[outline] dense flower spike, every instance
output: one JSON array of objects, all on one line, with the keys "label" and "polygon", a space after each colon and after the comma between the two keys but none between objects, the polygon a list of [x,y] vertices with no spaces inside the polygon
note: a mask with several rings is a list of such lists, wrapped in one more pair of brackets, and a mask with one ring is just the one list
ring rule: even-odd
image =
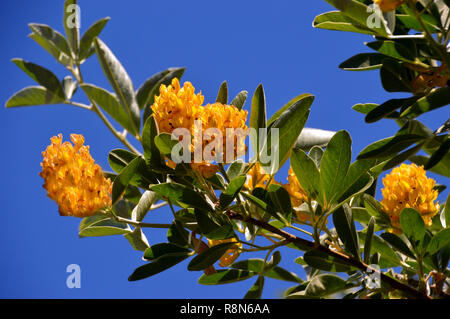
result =
[{"label": "dense flower spike", "polygon": [[105,178],[102,173],[101,167],[95,163],[89,152],[89,146],[84,146],[84,138],[82,135],[72,134],[71,139],[74,145],[69,142],[62,143],[62,135],[60,134],[51,138],[51,143],[42,154],[43,158],[41,176],[45,181],[43,186],[47,191],[50,198],[56,201],[59,206],[60,215],[81,217],[90,216],[94,214],[101,209],[111,205],[111,196],[112,184],[110,180]]},{"label": "dense flower spike", "polygon": [[202,175],[205,178],[211,178],[219,169],[219,167],[218,166],[211,163],[205,162],[201,162],[203,163],[191,163],[191,168],[195,171]]},{"label": "dense flower spike", "polygon": [[247,173],[247,179],[245,185],[245,187],[251,191],[256,188],[266,188],[268,182],[270,184],[268,185],[275,184],[280,184],[273,179],[274,178],[270,179],[270,174],[265,174],[261,167],[260,163],[258,162],[253,165],[253,166]]},{"label": "dense flower spike", "polygon": [[290,167],[288,173],[288,178],[287,176],[288,183],[284,185],[285,189],[288,191],[291,196],[291,202],[293,207],[297,207],[299,206],[307,201],[307,196],[305,192],[301,186],[292,168],[293,167]]},{"label": "dense flower spike", "polygon": [[[288,172],[288,178],[287,176],[288,183],[282,186],[287,190],[290,195],[291,199],[291,203],[294,208],[297,208],[308,200],[307,196],[305,192],[301,186],[291,166]],[[309,215],[304,212],[295,209],[296,215],[298,220],[305,222],[310,219]]]},{"label": "dense flower spike", "polygon": [[373,0],[375,4],[377,4],[382,11],[385,12],[395,10],[398,6],[402,5],[405,1],[406,0]]},{"label": "dense flower spike", "polygon": [[[230,162],[235,159],[237,155],[244,155],[246,150],[245,137],[247,130],[246,122],[248,113],[233,106],[216,103],[202,106],[204,99],[201,93],[195,94],[195,89],[190,82],[185,82],[181,89],[178,79],[174,78],[169,86],[161,85],[159,96],[155,96],[155,102],[151,107],[160,132],[172,133],[177,128],[184,128],[188,130],[193,137],[191,144],[191,153],[195,152],[194,146],[201,147],[201,155],[204,155],[203,150],[208,144],[215,145],[215,135],[208,136],[204,133],[211,133],[210,129],[214,129],[222,135],[222,141],[219,142],[221,149],[217,154],[218,148],[212,147],[211,158],[204,159],[200,162],[192,163],[191,167],[206,178],[213,176],[218,170],[218,166],[211,163],[215,160],[225,163]],[[227,158],[227,140],[231,144],[233,148]],[[200,134],[202,141],[197,143],[195,139]],[[230,135],[233,133],[226,129],[234,129],[236,134]],[[239,133],[242,133],[243,139],[238,139]],[[196,120],[199,120],[198,125],[194,125]]]},{"label": "dense flower spike", "polygon": [[[248,127],[245,123],[249,112],[236,108],[235,106],[218,103],[208,104],[203,108],[201,116],[203,137],[208,129],[217,129],[222,135],[223,140],[221,144],[222,146],[222,154],[213,154],[214,156],[218,155],[222,160],[225,163],[233,161],[238,155],[244,155],[246,151],[245,136]],[[203,138],[203,147],[215,140],[215,136],[210,136],[212,137]],[[233,146],[233,150],[227,150],[227,140],[229,144]],[[227,160],[226,153],[230,151],[231,159]],[[237,137],[239,136],[243,137],[240,139]]]},{"label": "dense flower spike", "polygon": [[430,226],[432,223],[432,219],[439,209],[438,203],[434,203],[438,195],[438,191],[433,189],[435,185],[435,180],[426,177],[426,173],[422,166],[402,164],[400,167],[394,168],[390,174],[386,175],[383,179],[384,188],[382,190],[383,198],[381,202],[383,209],[390,217],[394,232],[400,232],[400,225],[399,218],[401,211],[405,208],[415,208],[421,215],[426,225]]},{"label": "dense flower spike", "polygon": [[175,128],[186,128],[192,132],[194,121],[200,116],[201,108],[204,98],[201,93],[195,94],[195,89],[190,82],[185,82],[181,89],[178,79],[174,78],[169,86],[161,85],[159,91],[159,96],[155,96],[154,104],[151,107],[160,132],[172,133]]},{"label": "dense flower spike", "polygon": [[238,249],[242,248],[242,244],[237,241],[236,238],[229,238],[231,239],[213,240],[208,240],[209,242],[210,247],[217,246],[215,245],[232,242],[236,242],[236,245],[233,246],[225,252],[225,254],[220,257],[219,262],[219,266],[223,267],[227,267],[230,265],[239,257],[240,253]]}]

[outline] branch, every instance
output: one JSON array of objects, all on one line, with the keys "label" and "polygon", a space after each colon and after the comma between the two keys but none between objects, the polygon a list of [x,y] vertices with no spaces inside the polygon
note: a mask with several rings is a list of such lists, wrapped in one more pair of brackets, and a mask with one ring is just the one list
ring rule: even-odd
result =
[{"label": "branch", "polygon": [[226,214],[231,219],[240,220],[252,224],[270,231],[283,237],[287,243],[296,243],[313,250],[324,252],[345,263],[359,269],[363,272],[377,273],[383,281],[390,285],[391,287],[402,291],[414,298],[421,299],[431,299],[429,296],[388,276],[353,257],[331,250],[327,247],[321,245],[296,236],[275,227],[266,222],[255,219],[251,217],[244,217],[236,212],[232,211],[227,211]]}]

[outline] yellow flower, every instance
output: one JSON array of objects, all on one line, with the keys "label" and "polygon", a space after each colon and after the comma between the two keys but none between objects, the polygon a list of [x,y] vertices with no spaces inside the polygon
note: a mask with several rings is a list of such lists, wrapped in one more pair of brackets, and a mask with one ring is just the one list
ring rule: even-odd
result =
[{"label": "yellow flower", "polygon": [[[288,183],[282,186],[287,190],[290,195],[291,199],[291,203],[294,208],[298,207],[304,203],[308,201],[307,195],[301,186],[291,166],[288,172],[288,178],[287,176]],[[296,214],[299,221],[305,222],[310,220],[310,216],[306,213],[295,209]]]},{"label": "yellow flower", "polygon": [[374,3],[378,5],[380,9],[384,12],[395,10],[398,6],[402,5],[405,1],[406,0],[373,0]]},{"label": "yellow flower", "polygon": [[[213,157],[225,163],[231,162],[236,156],[245,154],[246,148],[244,135],[238,146],[238,139],[236,135],[227,135],[227,128],[242,129],[245,135],[247,128],[245,124],[248,112],[239,109],[233,106],[216,103],[202,106],[204,99],[201,93],[195,94],[195,89],[190,82],[185,82],[181,89],[178,79],[174,78],[169,86],[161,85],[159,92],[159,96],[155,96],[155,101],[151,108],[160,133],[161,132],[171,133],[177,128],[184,128],[190,131],[193,138],[191,142],[190,149],[191,153],[195,152],[194,147],[200,147],[202,156],[205,147],[215,140],[215,136],[205,137],[205,131],[211,128],[216,128],[222,135],[223,140],[219,142],[223,149],[220,154],[216,154],[216,149],[211,145]],[[205,177],[208,178],[214,175],[218,169],[217,165],[212,164],[213,160],[209,159],[204,159],[199,163],[192,163],[191,167]],[[226,145],[232,138],[234,142],[231,155],[232,159],[227,161],[226,154]],[[202,142],[197,146],[194,139],[198,132],[202,137]],[[198,127],[194,125],[196,120],[200,120],[202,125]]]},{"label": "yellow flower", "polygon": [[203,162],[201,163],[191,163],[191,168],[195,171],[202,175],[205,178],[211,178],[219,169],[220,168],[216,165],[207,162]]},{"label": "yellow flower", "polygon": [[269,185],[274,184],[280,184],[273,179],[273,177],[270,181],[270,174],[265,174],[261,167],[260,163],[258,162],[253,165],[253,166],[247,173],[247,179],[245,185],[245,187],[251,191],[256,188],[260,187],[261,188],[266,188],[268,181]]},{"label": "yellow flower", "polygon": [[69,142],[62,143],[62,135],[60,134],[51,138],[51,143],[42,154],[43,158],[41,176],[44,180],[44,187],[47,191],[48,196],[59,204],[60,215],[81,217],[90,216],[94,214],[101,209],[111,205],[111,196],[112,184],[110,180],[105,178],[102,173],[101,167],[95,163],[89,152],[89,146],[84,146],[84,138],[82,135],[72,134],[71,139],[74,145]]},{"label": "yellow flower", "polygon": [[448,70],[448,69],[445,63],[438,67],[434,71],[426,70],[420,70],[418,76],[414,78],[411,82],[412,91],[414,94],[423,93],[432,88],[439,87],[446,87],[449,79],[445,74]]},{"label": "yellow flower", "polygon": [[220,257],[219,261],[219,266],[224,267],[226,267],[230,265],[239,257],[240,253],[238,249],[242,248],[242,244],[238,242],[236,238],[229,238],[231,239],[215,240],[208,240],[210,247],[211,247],[224,243],[236,242],[236,245],[233,246],[229,249]]},{"label": "yellow flower", "polygon": [[386,175],[383,179],[383,183],[384,187],[382,191],[383,198],[381,202],[382,208],[390,217],[392,226],[394,227],[393,231],[398,233],[401,232],[399,218],[401,211],[405,208],[415,208],[421,215],[426,225],[430,226],[432,223],[432,219],[439,209],[439,204],[434,202],[438,195],[437,190],[432,190],[435,185],[435,180],[426,177],[426,173],[422,166],[402,164],[401,166],[394,168],[390,174]]},{"label": "yellow flower", "polygon": [[204,97],[201,93],[195,94],[195,89],[190,82],[185,82],[181,89],[178,79],[174,78],[169,86],[161,85],[159,89],[159,96],[155,96],[155,100],[151,108],[160,133],[164,132],[168,133],[172,133],[175,128],[186,128],[192,132],[194,121],[199,118]]},{"label": "yellow flower", "polygon": [[[246,151],[245,136],[248,127],[245,123],[247,119],[248,112],[237,108],[235,106],[218,103],[213,104],[207,104],[202,110],[201,115],[203,139],[203,148],[210,143],[215,140],[215,136],[206,137],[205,131],[211,128],[217,129],[222,135],[222,140],[220,144],[222,145],[222,154],[216,154],[214,150],[212,156],[217,156],[222,159],[223,163],[233,162],[237,155],[244,155]],[[233,148],[233,150],[227,150],[227,141]],[[231,159],[226,157],[227,151],[229,151]],[[234,133],[230,130],[226,129],[234,129]],[[243,136],[239,140],[238,136]]]}]

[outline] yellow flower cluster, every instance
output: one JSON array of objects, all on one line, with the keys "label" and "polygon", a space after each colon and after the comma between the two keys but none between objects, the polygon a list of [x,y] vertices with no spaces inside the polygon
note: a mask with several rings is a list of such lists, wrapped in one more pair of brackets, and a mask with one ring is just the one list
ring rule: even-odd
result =
[{"label": "yellow flower cluster", "polygon": [[[287,176],[288,183],[283,186],[287,191],[290,195],[292,207],[298,207],[304,203],[308,200],[307,196],[296,176],[291,166],[288,172],[288,178]],[[301,211],[295,210],[296,214],[298,220],[304,222],[308,221],[310,219],[309,215]]]},{"label": "yellow flower cluster", "polygon": [[43,158],[41,176],[45,181],[43,186],[47,191],[49,197],[58,203],[60,215],[67,216],[85,217],[95,214],[98,210],[111,205],[111,196],[112,184],[110,180],[105,178],[102,173],[101,167],[95,163],[89,152],[89,146],[84,146],[84,138],[82,135],[72,134],[71,139],[74,145],[69,142],[62,143],[62,135],[60,134],[51,138],[51,143],[42,154]]},{"label": "yellow flower cluster", "polygon": [[209,163],[205,161],[201,162],[203,163],[191,163],[191,168],[195,171],[202,175],[202,176],[206,178],[210,178],[217,173],[217,172],[219,168],[218,166],[211,163]]},{"label": "yellow flower cluster", "polygon": [[390,174],[386,175],[383,179],[383,183],[384,187],[382,191],[383,198],[381,202],[383,211],[389,215],[394,232],[400,232],[400,225],[399,218],[401,211],[405,208],[415,208],[421,215],[426,225],[430,226],[432,223],[432,219],[439,209],[438,203],[434,203],[438,195],[438,191],[433,189],[435,185],[435,180],[426,177],[426,173],[422,166],[401,164],[401,166],[394,168]]},{"label": "yellow flower cluster", "polygon": [[226,267],[230,265],[239,257],[240,253],[238,249],[242,248],[242,244],[237,241],[236,238],[229,238],[231,239],[213,240],[208,240],[210,247],[211,247],[224,243],[236,242],[236,245],[234,245],[229,249],[220,257],[219,262],[219,266],[224,267]]},{"label": "yellow flower cluster", "polygon": [[275,184],[280,184],[272,178],[271,180],[270,178],[270,174],[265,174],[261,167],[261,164],[258,162],[253,165],[253,166],[247,173],[247,179],[245,185],[246,188],[251,191],[256,188],[266,188],[267,184],[268,183],[270,184],[268,185]]},{"label": "yellow flower cluster", "polygon": [[171,85],[161,85],[159,89],[159,96],[155,96],[154,104],[151,107],[160,133],[164,132],[168,133],[172,133],[175,128],[186,128],[192,132],[194,121],[200,117],[201,111],[201,105],[203,104],[204,98],[201,93],[195,94],[195,89],[190,82],[185,82],[181,89],[178,79],[174,78],[171,83]]},{"label": "yellow flower cluster", "polygon": [[[210,128],[215,128],[219,130],[223,137],[222,145],[223,154],[211,154],[214,156],[218,155],[225,163],[226,146],[227,142],[230,138],[234,139],[233,160],[238,154],[242,154],[247,149],[243,140],[238,146],[236,136],[227,136],[227,128],[239,129],[240,127],[246,134],[247,127],[245,124],[248,113],[233,106],[216,103],[202,106],[204,99],[201,93],[195,94],[195,89],[190,82],[185,82],[181,89],[178,79],[174,78],[169,86],[161,85],[159,93],[159,96],[155,96],[155,101],[151,108],[160,133],[161,132],[172,133],[175,128],[184,128],[188,129],[193,137],[197,136],[194,120],[201,120],[202,124],[201,129],[201,136],[203,137],[206,130]],[[211,163],[211,161],[202,161],[204,162],[191,164],[192,168],[207,178],[212,176],[218,171],[218,166]],[[203,153],[203,148],[214,140],[214,135],[209,140],[202,138],[202,155]],[[191,152],[194,152],[194,138],[191,147]]]},{"label": "yellow flower cluster", "polygon": [[380,9],[384,12],[386,12],[394,10],[405,2],[405,0],[373,0],[374,3],[378,5]]},{"label": "yellow flower cluster", "polygon": [[[202,122],[202,131],[204,132],[211,128],[216,128],[221,132],[223,139],[221,143],[223,152],[222,156],[222,161],[226,164],[226,160],[227,142],[233,139],[231,143],[234,147],[233,152],[233,161],[237,154],[241,155],[245,154],[246,146],[243,138],[239,140],[237,134],[230,135],[230,132],[227,132],[227,129],[241,130],[242,134],[245,134],[248,128],[245,123],[247,119],[248,111],[240,110],[232,105],[227,105],[219,103],[215,103],[213,104],[207,104],[203,109],[201,118]],[[203,147],[210,143],[216,137],[212,136],[211,140],[203,139]]]},{"label": "yellow flower cluster", "polygon": [[427,70],[419,72],[419,75],[412,80],[411,83],[412,90],[414,94],[422,93],[432,88],[439,87],[446,87],[448,83],[449,78],[445,74],[448,70],[447,66],[444,64],[439,67],[434,70],[436,71],[429,71]]}]

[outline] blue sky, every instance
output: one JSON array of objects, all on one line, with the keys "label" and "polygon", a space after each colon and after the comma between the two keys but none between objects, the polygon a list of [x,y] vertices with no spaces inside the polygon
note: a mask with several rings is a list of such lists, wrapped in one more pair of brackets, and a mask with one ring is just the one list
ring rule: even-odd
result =
[{"label": "blue sky", "polygon": [[[381,87],[378,72],[348,72],[337,69],[338,64],[356,53],[370,51],[362,43],[371,39],[367,36],[314,29],[311,24],[315,16],[332,8],[324,1],[187,1],[132,1],[80,0],[82,33],[97,19],[107,16],[112,17],[101,36],[126,68],[136,88],[152,74],[172,66],[187,66],[183,80],[191,81],[204,95],[206,102],[214,102],[221,81],[227,80],[231,97],[245,89],[251,96],[260,82],[264,85],[269,116],[293,97],[306,92],[316,95],[307,127],[334,130],[348,129],[353,139],[353,158],[367,144],[395,133],[397,128],[395,122],[383,121],[373,124],[365,124],[362,115],[352,110],[351,106],[360,102],[380,103],[399,94],[388,94]],[[141,253],[133,250],[122,236],[80,239],[77,234],[79,219],[59,216],[56,204],[47,197],[39,176],[41,153],[49,143],[49,138],[61,132],[67,140],[70,133],[83,134],[94,158],[105,169],[109,170],[107,155],[110,150],[121,146],[93,113],[65,105],[54,105],[11,109],[0,108],[2,191],[1,219],[4,227],[0,233],[0,298],[241,298],[257,278],[235,284],[219,286],[202,286],[196,283],[201,273],[187,271],[185,262],[157,276],[138,282],[128,282],[127,278],[135,268],[142,264]],[[36,84],[11,62],[11,58],[20,57],[47,67],[62,78],[66,75],[65,69],[27,35],[31,32],[26,25],[31,22],[47,24],[62,32],[62,1],[17,1],[1,1],[0,8],[0,23],[2,84],[0,88],[0,100],[3,104],[13,93],[26,86]],[[85,81],[110,89],[94,55],[82,68]],[[80,265],[82,274],[80,290],[66,288],[66,266],[74,263]],[[263,298],[277,298],[282,290],[295,284],[267,279]],[[443,109],[420,118],[434,130],[448,116]],[[298,252],[286,250],[283,254],[282,266],[303,276],[302,268],[292,262]],[[164,208],[147,215],[150,222],[168,221],[170,212]],[[164,232],[152,230],[146,233],[151,244],[165,241]],[[279,180],[284,183],[288,165],[281,170]],[[85,102],[84,96],[78,91],[73,100]],[[437,182],[445,183],[442,177]]]}]

